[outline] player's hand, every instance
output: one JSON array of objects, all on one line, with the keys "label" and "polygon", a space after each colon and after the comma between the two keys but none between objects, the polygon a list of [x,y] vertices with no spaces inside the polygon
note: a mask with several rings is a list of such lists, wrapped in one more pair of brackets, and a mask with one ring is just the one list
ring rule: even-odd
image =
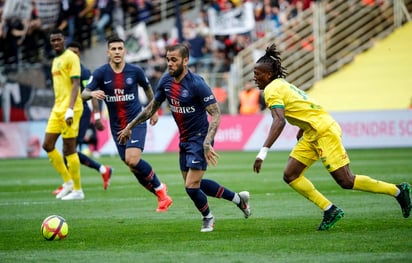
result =
[{"label": "player's hand", "polygon": [[102,122],[101,119],[96,119],[94,124],[96,129],[100,131],[102,131],[106,128],[105,127]]},{"label": "player's hand", "polygon": [[125,128],[117,133],[118,137],[117,139],[118,139],[119,144],[123,144],[122,145],[126,144],[127,140],[129,140],[129,139],[131,135],[131,130],[127,125]]},{"label": "player's hand", "polygon": [[263,162],[263,160],[259,158],[256,158],[254,163],[253,168],[254,172],[259,173],[261,169],[261,166]]},{"label": "player's hand", "polygon": [[91,91],[90,93],[92,97],[100,100],[104,100],[106,96],[104,91],[100,90],[95,90],[97,91]]},{"label": "player's hand", "polygon": [[213,164],[211,165],[216,166],[218,162],[217,160],[219,157],[219,155],[214,151],[213,147],[209,144],[204,144],[204,151],[205,157],[206,159],[208,164]]},{"label": "player's hand", "polygon": [[73,121],[74,112],[73,109],[69,108],[68,108],[65,114],[65,120],[67,125],[70,126],[72,125]]},{"label": "player's hand", "polygon": [[154,126],[158,121],[159,117],[157,113],[156,113],[150,118],[150,122],[149,122],[151,126]]}]

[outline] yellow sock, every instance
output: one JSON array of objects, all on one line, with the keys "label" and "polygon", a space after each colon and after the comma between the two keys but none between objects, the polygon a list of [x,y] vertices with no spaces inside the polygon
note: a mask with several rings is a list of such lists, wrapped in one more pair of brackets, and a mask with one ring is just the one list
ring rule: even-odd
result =
[{"label": "yellow sock", "polygon": [[325,210],[333,204],[317,190],[315,188],[313,184],[306,178],[302,175],[299,176],[299,177],[290,183],[289,184],[294,190],[305,197],[311,201],[316,205],[323,210]]},{"label": "yellow sock", "polygon": [[353,189],[356,190],[364,191],[368,192],[385,194],[393,196],[396,196],[398,189],[395,184],[388,183],[381,181],[376,180],[364,175],[356,175],[355,177]]},{"label": "yellow sock", "polygon": [[67,163],[69,168],[69,171],[73,180],[73,190],[79,190],[81,189],[80,170],[80,161],[77,153],[76,153],[66,156]]},{"label": "yellow sock", "polygon": [[56,148],[50,152],[47,153],[50,161],[55,169],[60,174],[63,179],[64,182],[67,182],[71,180],[72,179],[70,174],[63,160],[63,158],[59,151]]}]

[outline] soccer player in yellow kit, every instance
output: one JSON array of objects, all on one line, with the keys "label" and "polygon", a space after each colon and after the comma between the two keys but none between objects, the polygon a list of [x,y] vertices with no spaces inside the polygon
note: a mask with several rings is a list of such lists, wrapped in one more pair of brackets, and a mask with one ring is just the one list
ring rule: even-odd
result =
[{"label": "soccer player in yellow kit", "polygon": [[254,162],[253,168],[256,173],[260,172],[262,164],[269,150],[281,133],[287,121],[292,125],[299,127],[297,137],[298,141],[290,154],[283,176],[284,181],[297,192],[308,199],[324,211],[323,219],[317,230],[328,230],[344,216],[344,212],[319,192],[310,181],[304,176],[304,172],[315,162],[320,159],[323,165],[342,188],[389,195],[395,197],[401,207],[403,217],[409,217],[411,208],[410,192],[412,187],[407,183],[401,183],[397,185],[373,179],[365,175],[353,174],[349,167],[349,158],[341,140],[342,133],[339,125],[327,112],[304,92],[285,80],[286,71],[281,64],[280,54],[276,49],[274,44],[267,48],[265,54],[257,60],[254,70],[254,79],[259,89],[264,90],[265,105],[270,109],[273,121],[266,139]]},{"label": "soccer player in yellow kit", "polygon": [[[65,37],[61,30],[55,29],[50,34],[50,42],[56,54],[52,64],[52,73],[55,101],[46,127],[43,148],[46,152],[53,166],[62,177],[64,182],[62,190],[56,195],[56,199],[69,200],[84,199],[84,194],[81,187],[80,172],[80,163],[76,148],[76,142],[79,129],[79,123],[83,110],[83,104],[80,95],[80,76],[81,70],[79,57],[71,51],[65,48]],[[56,142],[60,135],[62,135],[63,143],[63,154],[67,161],[67,166],[65,165],[64,160],[61,154],[55,147]]]}]

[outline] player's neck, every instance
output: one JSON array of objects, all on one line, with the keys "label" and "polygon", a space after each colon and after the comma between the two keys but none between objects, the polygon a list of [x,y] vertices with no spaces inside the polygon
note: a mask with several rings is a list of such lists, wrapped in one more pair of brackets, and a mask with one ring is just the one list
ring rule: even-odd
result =
[{"label": "player's neck", "polygon": [[186,69],[178,76],[174,77],[174,81],[178,83],[183,79],[188,72],[188,70]]},{"label": "player's neck", "polygon": [[112,69],[115,73],[119,73],[122,72],[125,65],[125,62],[118,63],[110,62],[110,65]]}]

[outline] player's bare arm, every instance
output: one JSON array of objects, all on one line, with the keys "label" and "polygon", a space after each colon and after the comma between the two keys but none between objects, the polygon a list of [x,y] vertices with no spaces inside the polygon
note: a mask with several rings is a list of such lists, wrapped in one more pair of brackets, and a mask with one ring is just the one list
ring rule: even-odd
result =
[{"label": "player's bare arm", "polygon": [[92,98],[92,104],[94,119],[94,124],[96,129],[100,131],[103,131],[105,127],[104,126],[101,120],[100,111],[100,109],[98,101],[96,98]]},{"label": "player's bare arm", "polygon": [[213,166],[217,165],[217,159],[219,156],[214,150],[212,146],[212,141],[213,141],[219,127],[221,119],[221,114],[220,109],[217,103],[213,103],[215,104],[207,105],[206,110],[211,117],[211,119],[209,125],[208,132],[206,136],[203,144],[205,157],[206,157],[207,162],[212,164]]},{"label": "player's bare arm", "polygon": [[69,126],[71,126],[73,122],[73,118],[74,114],[73,110],[75,103],[80,87],[80,79],[78,78],[71,78],[72,82],[72,91],[70,99],[69,106],[66,112],[65,117],[66,124]]},{"label": "player's bare arm", "polygon": [[256,173],[259,173],[261,169],[261,166],[265,158],[268,151],[280,135],[284,128],[286,124],[285,116],[283,108],[273,108],[275,109],[271,109],[271,113],[273,120],[270,128],[269,133],[259,153],[254,162],[253,169]]},{"label": "player's bare arm", "polygon": [[274,143],[280,135],[284,128],[286,124],[285,116],[283,108],[276,108],[271,110],[271,114],[273,119],[269,132],[269,133],[264,143],[263,147],[267,147],[270,148]]},{"label": "player's bare arm", "polygon": [[[149,86],[144,89],[144,91],[146,96],[148,100],[148,101],[152,101],[154,97],[153,91],[151,85],[147,85]],[[150,125],[155,125],[158,121],[159,117],[156,110],[156,112],[150,117]]]},{"label": "player's bare arm", "polygon": [[85,100],[85,101],[93,98],[101,100],[104,100],[106,96],[104,92],[105,91],[100,90],[92,91],[91,90],[86,88],[87,89],[84,89],[81,95],[82,99]]},{"label": "player's bare arm", "polygon": [[131,129],[137,125],[147,120],[153,116],[157,111],[160,108],[161,104],[155,100],[151,100],[151,101],[143,111],[139,113],[139,115],[134,118],[130,123],[128,123],[126,127],[117,133],[118,137],[118,142],[122,144],[124,144],[130,137],[131,133]]}]

